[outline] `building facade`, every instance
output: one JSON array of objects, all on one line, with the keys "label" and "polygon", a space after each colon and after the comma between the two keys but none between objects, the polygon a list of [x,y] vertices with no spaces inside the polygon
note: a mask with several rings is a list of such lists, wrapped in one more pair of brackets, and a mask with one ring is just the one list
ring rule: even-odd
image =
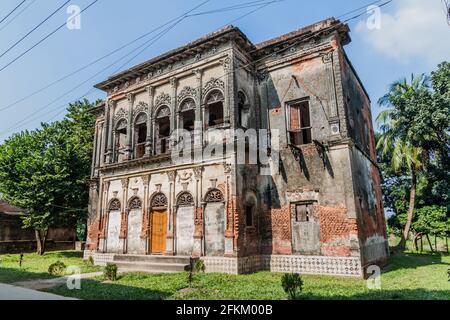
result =
[{"label": "building facade", "polygon": [[[100,261],[108,261],[119,255],[195,256],[203,259],[208,271],[242,273],[260,270],[361,276],[368,265],[384,263],[388,254],[384,215],[369,98],[343,48],[350,40],[348,26],[332,18],[254,46],[238,28],[230,26],[115,75],[95,86],[107,93],[107,99],[93,110],[97,117],[93,156],[87,252]],[[182,160],[177,153],[182,142],[185,149],[189,146],[188,158]]]}]

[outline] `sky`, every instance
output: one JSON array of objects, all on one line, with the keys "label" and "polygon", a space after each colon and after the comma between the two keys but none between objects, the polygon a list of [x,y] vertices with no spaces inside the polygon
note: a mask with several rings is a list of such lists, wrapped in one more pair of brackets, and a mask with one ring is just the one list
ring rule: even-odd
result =
[{"label": "sky", "polygon": [[[134,58],[141,49],[135,49],[158,33],[154,33],[27,99],[22,99],[32,93],[109,53],[136,38],[200,5],[204,0],[99,0],[79,16],[79,28],[63,27],[14,63],[1,70],[7,64],[65,22],[71,15],[69,5],[75,5],[82,9],[94,0],[72,0],[62,6],[67,0],[26,0],[23,4],[0,24],[0,143],[15,132],[39,127],[41,123],[62,119],[67,104],[88,93],[87,99],[93,100],[105,97],[105,93],[91,87],[112,74],[194,40],[231,22],[245,33],[254,44],[330,17],[339,17],[344,20],[363,12],[375,0],[288,0],[272,3],[252,13],[257,7],[187,17]],[[371,11],[355,19],[348,21],[352,42],[344,48],[371,98],[374,117],[379,111],[377,101],[387,90],[390,83],[403,77],[410,77],[411,73],[428,73],[435,69],[438,63],[450,59],[450,27],[447,23],[443,0],[395,0],[376,11]],[[227,1],[211,0],[191,13],[198,13],[249,2],[253,0],[235,0]],[[0,5],[0,21],[13,9],[24,0],[1,0]],[[8,52],[3,53],[53,12],[62,5],[59,11]]]}]

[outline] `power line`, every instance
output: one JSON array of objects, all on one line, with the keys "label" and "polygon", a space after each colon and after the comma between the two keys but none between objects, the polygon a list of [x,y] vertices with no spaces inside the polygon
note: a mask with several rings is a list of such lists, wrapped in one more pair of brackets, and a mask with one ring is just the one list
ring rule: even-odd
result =
[{"label": "power line", "polygon": [[[0,112],[8,109],[47,89],[72,76],[84,70],[119,51],[144,38],[162,28],[179,19],[184,16],[184,14],[172,19],[160,26],[149,31],[129,42],[123,45],[87,64],[54,81],[31,93],[5,106],[0,108]],[[258,5],[267,0],[260,0],[258,1],[253,1],[238,5],[222,8],[223,12],[233,10],[240,9],[244,6],[254,6]],[[193,17],[202,14],[202,15],[211,13],[211,11],[207,11],[196,14],[191,14],[186,17]],[[216,9],[214,12],[215,13],[222,9]]]},{"label": "power line", "polygon": [[[22,126],[36,119],[37,118],[32,116],[36,114],[43,111],[62,98],[71,93],[75,90],[81,87],[88,82],[111,67],[125,58],[131,54],[136,50],[140,48],[140,45],[138,48],[134,49],[130,52],[116,60],[112,63],[102,69],[87,79],[83,81],[74,87],[65,92],[44,106],[38,109],[38,111],[32,113],[13,125],[13,126],[5,130],[7,132],[9,131],[18,125]],[[151,40],[156,39],[150,44],[152,44],[176,25],[180,21],[178,21],[174,24],[173,24],[159,33],[144,44],[144,45]],[[85,96],[80,96],[82,97],[75,100],[76,101],[81,99]],[[93,87],[90,91],[95,89]],[[2,135],[5,131],[0,133]],[[62,105],[66,106],[67,104]],[[45,113],[44,115],[49,114]],[[90,93],[88,92],[86,95]]]},{"label": "power line", "polygon": [[[255,64],[265,59],[265,57],[261,58],[253,61],[247,64],[241,66],[223,74],[223,75],[218,77],[218,79],[225,77],[225,76],[235,72],[238,70],[242,69]],[[316,36],[317,35],[310,35],[312,36],[302,38],[288,46],[280,49],[272,53],[275,54],[288,50],[299,43],[303,42]],[[341,22],[341,23],[345,23],[349,21],[353,20],[363,15],[368,13],[363,11],[363,13],[356,15]],[[320,30],[321,33],[326,32],[333,29],[335,27],[330,25],[330,27]],[[382,7],[392,2],[394,0],[388,0],[380,5],[379,7]],[[241,19],[249,14],[249,12],[233,20],[234,21]],[[251,11],[254,12],[266,6],[270,3],[266,3],[258,9]],[[85,96],[82,96],[75,101],[82,99]],[[280,1],[275,0],[271,2],[271,3]],[[61,111],[64,112],[64,110]]]},{"label": "power line", "polygon": [[[195,8],[180,16],[178,20],[174,23],[159,33],[155,36],[122,57],[118,59],[111,64],[106,67],[78,85],[57,98],[45,106],[39,109],[39,111],[33,113],[28,116],[2,132],[0,134],[6,133],[21,126],[25,125],[33,121],[38,118],[46,115],[57,109],[62,108],[67,105],[67,103],[40,116],[32,117],[35,114],[48,108],[52,104],[66,95],[70,93],[74,90],[80,87],[96,76],[123,59],[131,54],[143,46],[147,45],[144,49],[147,49],[150,45],[154,44],[157,40],[169,31],[177,24],[189,16],[188,12],[189,13],[195,10]],[[261,9],[266,6],[272,3],[276,2],[285,1],[283,0],[272,0],[274,1],[260,3],[264,1],[257,1],[259,6],[257,9],[245,14],[238,18],[232,21],[236,21],[240,19],[257,10]],[[81,96],[72,102],[75,102],[83,98],[95,89],[91,88],[85,95]],[[65,111],[64,109],[55,114],[52,118],[54,118]],[[211,0],[208,0],[200,5],[203,5]],[[203,12],[203,14],[209,14],[209,12]],[[141,50],[138,54],[139,54],[144,50]],[[152,42],[148,45],[147,44],[150,42]],[[219,9],[214,11],[219,11]],[[172,21],[176,19],[172,19]],[[132,59],[134,59],[135,55]],[[195,7],[198,8],[199,6]]]},{"label": "power line", "polygon": [[[148,42],[152,41],[146,48],[153,44],[160,38],[164,35],[185,18],[191,12],[197,9],[211,0],[207,0],[196,6],[182,15],[180,17],[177,21],[159,33],[154,37],[146,41],[146,42],[120,58],[116,60],[86,80],[82,82],[75,87],[64,93],[52,101],[48,104],[38,110],[38,111],[31,114],[18,122],[11,127],[0,133],[3,134],[8,132],[18,126],[22,126],[36,119],[36,117],[32,118],[32,116],[38,112],[45,110],[55,102],[70,93],[82,86],[84,84],[91,80],[101,73],[105,71],[112,66],[118,62],[122,60],[131,54],[144,45],[148,44]],[[94,87],[84,95],[76,99],[75,101],[81,100],[84,96],[88,95],[90,91],[94,90]],[[66,106],[68,104],[64,104],[62,107]],[[44,115],[49,114],[45,113]],[[29,121],[25,121],[29,119]],[[170,20],[173,21],[174,19]]]},{"label": "power line", "polygon": [[36,0],[32,0],[32,1],[28,3],[25,7],[14,16],[5,24],[0,28],[0,32],[1,31],[5,28],[19,16],[26,10],[34,3],[36,2]]},{"label": "power line", "polygon": [[447,22],[450,27],[450,4],[449,0],[442,0],[444,5],[444,10],[446,17]]},{"label": "power line", "polygon": [[379,0],[367,4],[358,8],[345,13],[339,16],[337,16],[337,19],[341,18],[355,12],[359,11],[368,7],[372,5],[376,5],[376,4],[381,2],[384,0]]},{"label": "power line", "polygon": [[33,28],[21,38],[17,41],[15,43],[2,53],[0,54],[0,58],[2,57],[16,46],[41,26],[53,16],[60,10],[68,3],[72,0],[68,0],[64,3],[54,11],[42,21],[37,25]]},{"label": "power line", "polygon": [[5,20],[13,13],[24,3],[27,1],[25,0],[24,0],[21,2],[11,11],[3,18],[0,20],[0,24]]},{"label": "power line", "polygon": [[[33,49],[43,42],[47,39],[65,26],[67,26],[65,22],[58,27],[36,43],[28,49],[15,58],[0,69],[0,72],[4,70],[9,66],[18,60]],[[95,0],[92,2],[79,13],[72,18],[74,18],[78,16],[82,13],[88,9],[97,2],[100,0]]]}]

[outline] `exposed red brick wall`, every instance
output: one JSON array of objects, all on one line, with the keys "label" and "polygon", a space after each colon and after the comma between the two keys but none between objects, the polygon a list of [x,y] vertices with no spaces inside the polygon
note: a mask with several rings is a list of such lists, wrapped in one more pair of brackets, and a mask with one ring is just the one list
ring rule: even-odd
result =
[{"label": "exposed red brick wall", "polygon": [[143,213],[142,221],[141,236],[140,234],[141,239],[145,239],[148,237],[149,231],[149,214],[148,210],[146,210],[148,211]]},{"label": "exposed red brick wall", "polygon": [[266,254],[292,254],[291,239],[290,212],[290,205],[286,205],[279,208],[274,208],[264,213],[261,220],[260,230],[263,230],[264,234],[262,236],[261,253]]},{"label": "exposed red brick wall", "polygon": [[320,230],[321,252],[323,255],[330,256],[346,256],[350,255],[350,247],[338,242],[343,241],[347,242],[349,235],[357,235],[358,229],[356,219],[348,218],[347,215],[347,209],[339,207],[317,206],[314,208],[319,217],[320,223]]},{"label": "exposed red brick wall", "polygon": [[87,240],[86,249],[89,250],[96,250],[98,246],[98,241],[100,233],[100,222],[97,220],[92,223],[93,224],[88,225],[87,236]]}]

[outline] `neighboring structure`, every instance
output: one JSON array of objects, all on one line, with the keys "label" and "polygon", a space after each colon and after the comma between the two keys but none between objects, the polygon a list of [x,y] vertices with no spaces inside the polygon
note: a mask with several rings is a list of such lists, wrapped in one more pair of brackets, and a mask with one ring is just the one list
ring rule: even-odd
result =
[{"label": "neighboring structure", "polygon": [[[34,230],[30,229],[24,229],[22,226],[22,218],[25,214],[23,209],[13,206],[1,200],[0,201],[0,253],[27,252],[32,251],[36,249],[36,243]],[[75,229],[63,228],[51,228],[48,232],[46,248],[52,250],[74,249],[76,237]]]},{"label": "neighboring structure", "polygon": [[[260,270],[361,276],[366,265],[385,263],[388,253],[379,171],[377,164],[369,98],[343,48],[350,40],[348,26],[332,18],[257,45],[252,44],[238,28],[230,26],[115,75],[95,86],[107,93],[107,100],[93,111],[97,116],[90,197],[90,213],[86,256],[92,254],[99,261],[111,261],[122,254],[202,257],[209,271],[240,273]],[[243,163],[238,148],[224,155],[210,150],[224,145],[217,135],[230,129],[254,129],[270,133],[260,135],[257,140],[238,138],[236,143],[244,146]],[[191,132],[194,142],[194,151],[202,150],[213,155],[196,157],[194,162],[181,162],[171,153],[182,141],[176,130],[181,128]],[[254,150],[260,151],[257,163],[250,161]],[[269,158],[262,157],[267,149]]]}]

